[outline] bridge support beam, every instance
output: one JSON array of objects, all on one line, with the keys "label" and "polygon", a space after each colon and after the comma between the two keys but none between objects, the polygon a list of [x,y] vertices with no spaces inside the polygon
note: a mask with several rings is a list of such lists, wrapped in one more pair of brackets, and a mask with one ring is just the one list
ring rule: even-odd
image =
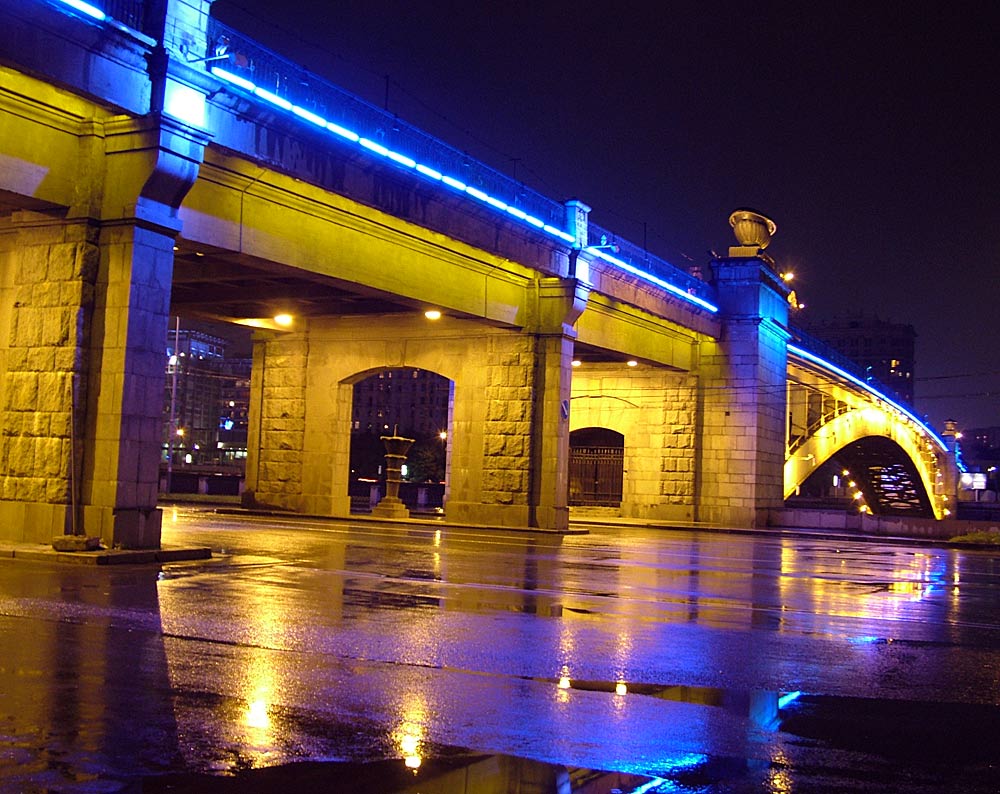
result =
[{"label": "bridge support beam", "polygon": [[736,526],[750,527],[766,525],[768,510],[783,505],[783,475],[787,427],[786,414],[788,291],[765,256],[742,256],[716,260],[713,264],[723,326],[719,343],[703,344],[700,365],[700,457],[697,475],[697,520]]}]

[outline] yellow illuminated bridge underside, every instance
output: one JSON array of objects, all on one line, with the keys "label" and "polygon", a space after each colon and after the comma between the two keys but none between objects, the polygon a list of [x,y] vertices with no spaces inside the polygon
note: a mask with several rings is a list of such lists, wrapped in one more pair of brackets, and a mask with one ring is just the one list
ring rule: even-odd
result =
[{"label": "yellow illuminated bridge underside", "polygon": [[935,517],[939,519],[947,517],[949,505],[940,485],[943,477],[944,456],[936,438],[922,426],[891,405],[859,387],[832,378],[829,374],[790,353],[788,361],[789,383],[789,406],[793,404],[793,393],[796,388],[821,391],[830,398],[840,401],[846,410],[839,412],[810,433],[807,439],[794,449],[787,447],[784,469],[784,498],[789,498],[812,474],[841,450],[855,442],[872,436],[888,438],[896,443],[913,464],[932,505]]}]

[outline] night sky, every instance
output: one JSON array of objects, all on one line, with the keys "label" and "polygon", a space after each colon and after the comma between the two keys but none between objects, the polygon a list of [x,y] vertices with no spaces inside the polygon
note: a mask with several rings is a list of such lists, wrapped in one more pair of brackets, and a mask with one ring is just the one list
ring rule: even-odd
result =
[{"label": "night sky", "polygon": [[820,320],[855,311],[914,326],[917,333],[916,406],[938,429],[951,417],[963,428],[1000,425],[1000,345],[993,320],[1000,305],[1000,160],[991,143],[1000,137],[1000,94],[990,7],[969,4],[921,9],[911,3],[774,4],[732,3],[378,2],[217,0],[212,13],[236,29],[556,200],[576,197],[593,206],[592,220],[682,266],[704,262],[733,243],[727,217],[736,207],[751,206],[774,218],[778,229],[768,253],[796,276],[794,285],[807,313]]}]

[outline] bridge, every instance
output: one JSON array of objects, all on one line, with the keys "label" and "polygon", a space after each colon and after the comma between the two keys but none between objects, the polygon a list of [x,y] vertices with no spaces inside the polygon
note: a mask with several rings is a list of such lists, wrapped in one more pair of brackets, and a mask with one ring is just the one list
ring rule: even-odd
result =
[{"label": "bridge", "polygon": [[765,250],[774,224],[753,211],[733,213],[738,243],[695,277],[591,222],[582,200],[553,201],[332,85],[214,20],[207,0],[0,0],[4,27],[0,63],[0,539],[47,541],[57,534],[86,534],[123,548],[159,546],[158,489],[167,320],[173,313],[253,326],[255,330],[246,498],[249,504],[323,515],[347,516],[352,385],[385,367],[434,371],[450,380],[446,508],[450,522],[565,529],[569,523],[572,439],[606,433],[620,440],[616,514],[639,519],[757,527],[813,478],[834,477],[871,513],[946,517],[957,487],[953,446],[879,385],[870,383],[789,323],[789,290]]}]

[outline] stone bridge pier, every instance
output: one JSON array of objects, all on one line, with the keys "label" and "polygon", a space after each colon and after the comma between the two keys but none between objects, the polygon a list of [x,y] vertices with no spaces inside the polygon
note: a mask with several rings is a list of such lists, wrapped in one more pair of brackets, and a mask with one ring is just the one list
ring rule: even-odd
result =
[{"label": "stone bridge pier", "polygon": [[529,291],[529,322],[523,328],[499,328],[474,320],[446,316],[432,323],[419,314],[310,319],[305,330],[293,333],[259,332],[255,339],[245,501],[251,505],[276,507],[314,514],[349,516],[348,492],[353,384],[383,368],[411,368],[431,371],[452,381],[449,412],[446,508],[450,522],[563,529],[568,526],[567,496],[569,412],[573,341],[572,323],[582,307],[581,287],[573,279],[540,279]]},{"label": "stone bridge pier", "polygon": [[[0,130],[3,166],[0,170],[0,426],[0,518],[8,539],[47,543],[56,535],[77,534],[100,538],[108,547],[159,548],[160,514],[157,505],[159,449],[161,445],[165,334],[170,303],[174,240],[179,231],[178,207],[196,178],[208,140],[195,115],[186,120],[173,112],[203,104],[205,94],[173,77],[164,58],[145,60],[147,42],[134,39],[121,46],[114,59],[104,59],[106,40],[68,56],[57,47],[71,47],[58,27],[78,24],[66,17],[52,18],[44,7],[28,4],[32,35],[10,34],[11,55],[41,73],[56,72],[52,83],[0,66],[0,104],[5,114]],[[208,5],[194,1],[181,7],[173,0],[156,5],[162,33],[170,17],[172,35],[201,29]],[[82,79],[94,81],[75,94],[57,86]],[[104,104],[89,98],[103,90],[118,93]]]},{"label": "stone bridge pier", "polygon": [[88,165],[97,166],[99,184],[85,185],[82,193],[91,200],[103,194],[104,206],[24,208],[13,212],[0,230],[2,355],[0,413],[4,443],[0,447],[0,521],[22,528],[24,540],[45,541],[66,533],[100,537],[106,544],[135,548],[159,546],[158,457],[162,427],[163,347],[169,310],[174,238],[179,228],[169,194],[193,180],[204,142],[189,128],[163,117],[135,120],[105,119],[99,144],[101,151]]}]

